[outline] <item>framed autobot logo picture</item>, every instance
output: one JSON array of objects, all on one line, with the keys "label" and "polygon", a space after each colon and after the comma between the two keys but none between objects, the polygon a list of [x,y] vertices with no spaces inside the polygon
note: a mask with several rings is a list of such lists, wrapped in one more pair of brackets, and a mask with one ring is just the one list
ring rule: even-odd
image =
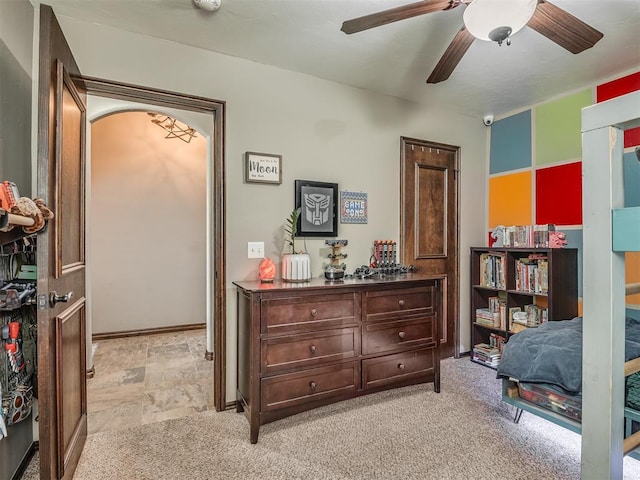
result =
[{"label": "framed autobot logo picture", "polygon": [[336,237],[338,234],[338,214],[337,210],[338,202],[338,184],[334,183],[321,182],[302,180],[295,180],[295,207],[301,209],[298,225],[297,236],[306,237]]}]

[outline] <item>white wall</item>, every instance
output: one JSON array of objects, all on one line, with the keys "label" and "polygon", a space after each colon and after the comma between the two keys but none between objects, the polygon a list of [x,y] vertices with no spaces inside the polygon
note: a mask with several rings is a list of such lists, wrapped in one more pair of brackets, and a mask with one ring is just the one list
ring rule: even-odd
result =
[{"label": "white wall", "polygon": [[[372,241],[378,238],[399,239],[399,195],[400,135],[461,146],[461,276],[461,351],[469,350],[469,263],[468,246],[485,243],[486,130],[481,120],[431,108],[277,68],[61,16],[59,21],[82,71],[86,75],[213,98],[226,101],[226,133],[227,323],[227,400],[235,398],[235,290],[230,282],[255,278],[258,261],[246,259],[247,241],[265,241],[266,254],[278,262],[283,246],[282,226],[294,204],[294,179],[336,182],[341,188],[369,193],[369,223],[365,225],[339,225],[339,238],[348,238],[348,270],[368,261]],[[243,155],[247,150],[283,155],[283,182],[280,186],[243,184]],[[308,240],[307,247],[312,256],[312,271],[319,276],[324,257],[323,240]]]},{"label": "white wall", "polygon": [[[32,71],[32,52],[34,12],[29,0],[0,1],[0,181],[9,180],[16,184],[22,196],[32,197],[32,164],[31,137],[33,76]],[[34,440],[38,440],[38,422],[29,420],[9,428],[9,438],[0,442],[0,478],[11,478],[18,469],[21,460]],[[32,418],[37,418],[37,399],[35,400]]]},{"label": "white wall", "polygon": [[15,0],[10,2],[0,1],[0,181],[9,180],[15,182],[21,195],[31,197],[32,184],[31,179],[31,140],[32,62],[33,8],[27,0]]},{"label": "white wall", "polygon": [[94,334],[200,323],[205,323],[205,233],[207,140],[200,134],[187,143],[177,139],[165,139],[166,132],[152,123],[146,112],[126,112],[107,116],[92,123],[91,142],[91,208],[90,223],[92,314],[92,330]]}]

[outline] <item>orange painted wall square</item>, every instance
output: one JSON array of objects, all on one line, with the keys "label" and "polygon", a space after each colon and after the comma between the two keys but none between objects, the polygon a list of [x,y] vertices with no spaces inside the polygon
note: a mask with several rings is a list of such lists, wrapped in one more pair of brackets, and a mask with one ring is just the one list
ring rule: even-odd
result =
[{"label": "orange painted wall square", "polygon": [[528,171],[514,174],[491,177],[489,180],[489,228],[493,228],[497,225],[528,225],[532,223],[531,178],[531,172]]},{"label": "orange painted wall square", "polygon": [[[625,252],[625,270],[626,274],[625,283],[640,283],[640,252]],[[629,304],[640,305],[640,294],[629,296],[626,297],[626,303]]]}]

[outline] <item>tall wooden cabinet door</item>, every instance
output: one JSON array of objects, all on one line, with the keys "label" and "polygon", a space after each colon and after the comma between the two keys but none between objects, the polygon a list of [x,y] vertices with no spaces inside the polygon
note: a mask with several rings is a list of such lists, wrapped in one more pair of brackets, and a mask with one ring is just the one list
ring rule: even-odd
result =
[{"label": "tall wooden cabinet door", "polygon": [[38,196],[42,197],[55,216],[38,238],[38,387],[40,436],[39,440],[41,479],[71,479],[83,448],[87,433],[86,370],[85,350],[86,346],[85,324],[86,316],[85,287],[85,240],[84,223],[85,201],[85,144],[86,94],[77,90],[71,78],[80,73],[51,7],[40,5],[39,81],[38,94]]},{"label": "tall wooden cabinet door", "polygon": [[401,142],[401,214],[400,245],[401,261],[405,264],[418,266],[420,274],[443,274],[447,276],[442,285],[443,304],[441,322],[439,326],[441,357],[443,358],[458,354],[459,279],[458,236],[458,165],[459,148],[451,146],[402,137]]}]

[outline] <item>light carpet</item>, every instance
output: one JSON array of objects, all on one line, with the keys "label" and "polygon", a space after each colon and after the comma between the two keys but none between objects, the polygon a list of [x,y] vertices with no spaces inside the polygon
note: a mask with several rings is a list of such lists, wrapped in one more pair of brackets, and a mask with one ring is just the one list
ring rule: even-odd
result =
[{"label": "light carpet", "polygon": [[[513,422],[513,409],[500,400],[500,385],[493,370],[474,364],[467,359],[449,359],[442,362],[442,393],[434,393],[431,384],[391,390],[330,405],[262,426],[258,443],[250,445],[248,423],[244,415],[230,411],[219,413],[208,411],[184,418],[110,432],[89,435],[75,475],[75,480],[122,479],[168,479],[187,478],[196,480],[239,479],[321,479],[334,480],[357,479],[460,479],[476,478],[505,479],[580,479],[580,436],[525,412],[519,424]],[[640,462],[625,457],[625,479],[640,479]]]}]

